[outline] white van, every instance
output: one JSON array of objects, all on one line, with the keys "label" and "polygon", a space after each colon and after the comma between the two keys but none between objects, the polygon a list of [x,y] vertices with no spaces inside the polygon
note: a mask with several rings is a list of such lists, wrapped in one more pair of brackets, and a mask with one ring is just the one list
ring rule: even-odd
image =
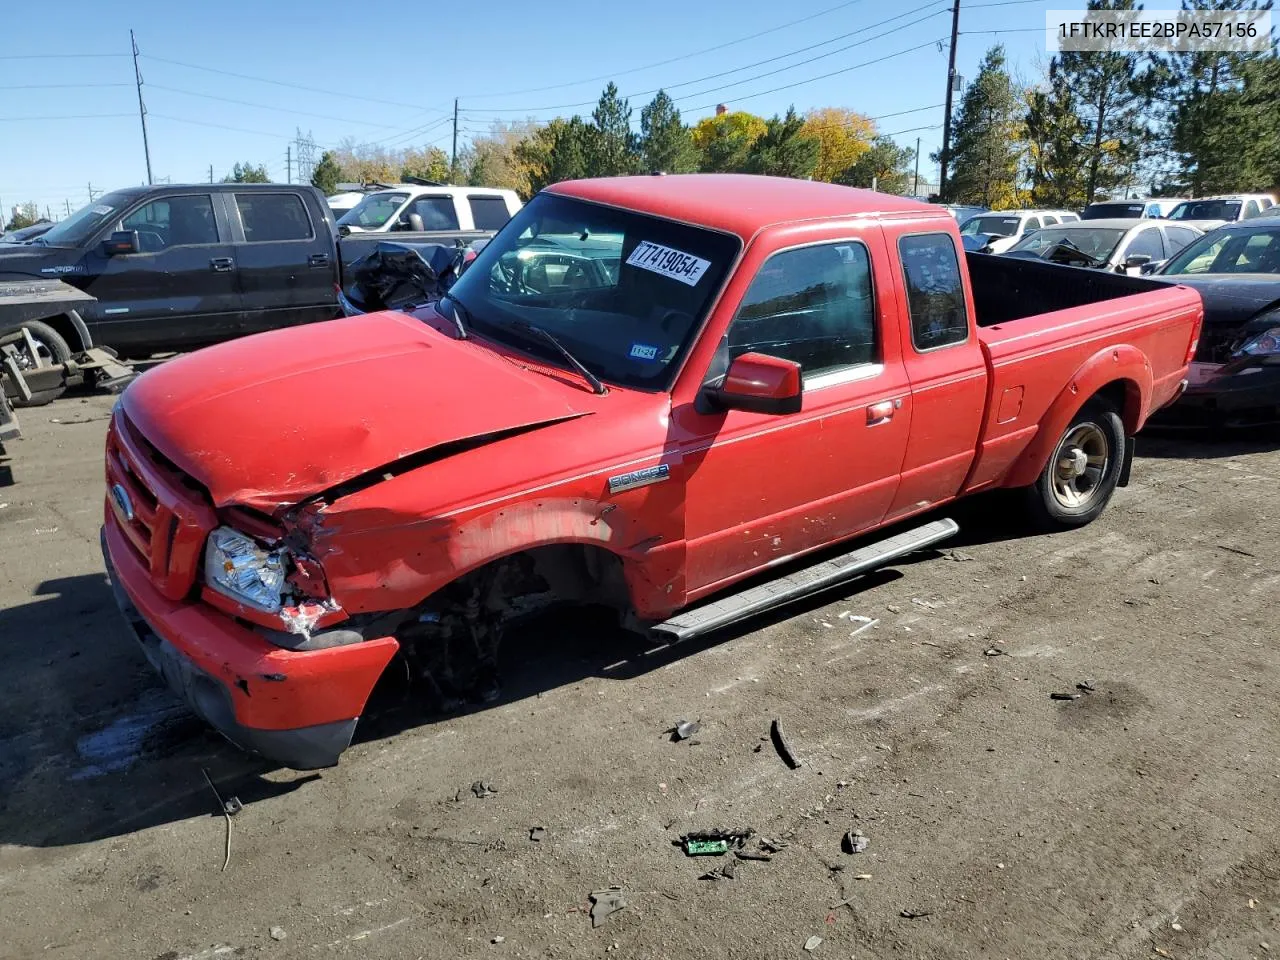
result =
[{"label": "white van", "polygon": [[498,231],[523,205],[515,192],[508,189],[477,187],[404,185],[368,193],[337,221],[340,233],[372,233],[454,231]]}]

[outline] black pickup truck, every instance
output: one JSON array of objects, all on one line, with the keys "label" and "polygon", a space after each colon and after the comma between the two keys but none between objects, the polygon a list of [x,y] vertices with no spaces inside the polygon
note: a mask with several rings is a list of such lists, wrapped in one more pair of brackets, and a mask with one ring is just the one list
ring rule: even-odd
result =
[{"label": "black pickup truck", "polygon": [[[343,282],[343,268],[373,250],[382,237],[338,237],[331,211],[318,189],[302,185],[223,183],[129,188],[108,193],[29,243],[0,246],[0,280],[61,279],[97,298],[79,309],[78,315],[43,318],[44,335],[66,343],[43,344],[55,358],[69,346],[71,353],[95,345],[112,347],[123,356],[142,357],[161,351],[186,350],[264,330],[338,317],[337,289]],[[437,232],[423,235],[397,234],[397,238],[461,243],[474,238],[474,231],[454,237]]]}]

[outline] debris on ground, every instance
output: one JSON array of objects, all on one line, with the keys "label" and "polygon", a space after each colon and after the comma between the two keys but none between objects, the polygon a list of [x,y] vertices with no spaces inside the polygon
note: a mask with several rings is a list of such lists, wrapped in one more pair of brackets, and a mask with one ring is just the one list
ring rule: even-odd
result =
[{"label": "debris on ground", "polygon": [[218,803],[225,820],[224,862],[221,869],[225,872],[229,865],[231,854],[231,817],[243,808],[237,797],[232,797],[230,801],[224,801],[205,768],[201,768],[203,774]]},{"label": "debris on ground", "polygon": [[984,656],[990,657],[1009,656],[1003,649],[992,645],[983,651]]},{"label": "debris on ground", "polygon": [[785,763],[793,770],[800,767],[801,763],[788,742],[779,719],[773,719],[771,727],[770,735],[775,748]]},{"label": "debris on ground", "polygon": [[495,786],[483,780],[476,780],[470,787],[472,793],[478,798],[484,799],[497,794],[498,790]]},{"label": "debris on ground", "polygon": [[700,721],[686,721],[682,720],[677,722],[675,726],[667,731],[671,736],[672,741],[676,742],[690,738],[700,730]]},{"label": "debris on ground", "polygon": [[1096,688],[1092,679],[1088,679],[1076,684],[1076,689],[1088,693],[1096,692]]},{"label": "debris on ground", "polygon": [[804,945],[804,950],[808,952],[813,952],[822,944],[823,938],[815,935],[808,938]]},{"label": "debris on ground", "polygon": [[501,944],[505,942],[505,937],[500,935],[499,935],[492,938],[491,941],[492,944]]},{"label": "debris on ground", "polygon": [[771,854],[763,852],[751,851],[734,851],[736,859],[747,861],[771,862],[772,858]]},{"label": "debris on ground", "polygon": [[780,852],[788,846],[787,842],[780,840],[771,840],[764,837],[760,837],[758,843],[761,849],[769,853],[776,853]]},{"label": "debris on ground", "polygon": [[921,919],[932,915],[927,911],[921,911],[910,909],[904,909],[900,911],[900,916],[907,919]]},{"label": "debris on ground", "polygon": [[676,844],[681,847],[687,856],[721,855],[732,850],[741,849],[754,832],[750,828],[734,830],[720,830],[693,832],[680,837]]},{"label": "debris on ground", "polygon": [[529,839],[533,842],[540,842],[545,839],[547,831],[544,827],[531,827],[529,833]]},{"label": "debris on ground", "polygon": [[729,859],[718,867],[701,875],[698,879],[715,881],[720,879],[733,880],[736,874],[736,865],[737,861],[734,859]]},{"label": "debris on ground", "polygon": [[850,636],[854,637],[878,624],[881,620],[860,616],[851,616],[849,621],[861,624],[859,627],[851,632]]},{"label": "debris on ground", "polygon": [[975,558],[967,554],[954,550],[943,552],[943,556],[947,559],[958,562],[965,562],[974,560]]},{"label": "debris on ground", "polygon": [[590,915],[593,928],[601,926],[610,916],[629,906],[619,887],[612,887],[606,890],[590,892],[589,897],[592,904]]},{"label": "debris on ground", "polygon": [[861,830],[855,830],[845,833],[842,839],[842,847],[844,851],[849,854],[855,854],[864,852],[869,845],[869,839],[863,834]]},{"label": "debris on ground", "polygon": [[1080,693],[1072,693],[1054,692],[1050,694],[1050,699],[1058,701],[1073,701],[1078,699],[1082,696]]},{"label": "debris on ground", "polygon": [[273,940],[282,941],[286,939],[288,935],[286,931],[281,926],[272,926],[269,930],[269,935]]},{"label": "debris on ground", "polygon": [[223,808],[224,812],[227,816],[234,816],[244,809],[243,804],[237,796],[232,796],[224,802]]}]

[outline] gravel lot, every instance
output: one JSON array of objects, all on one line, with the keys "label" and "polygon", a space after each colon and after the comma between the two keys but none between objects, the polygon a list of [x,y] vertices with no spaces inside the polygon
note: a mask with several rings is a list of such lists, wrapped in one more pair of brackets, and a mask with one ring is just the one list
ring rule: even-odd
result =
[{"label": "gravel lot", "polygon": [[[585,620],[548,622],[510,652],[504,701],[452,719],[426,718],[392,694],[338,768],[309,775],[267,768],[210,734],[160,687],[116,616],[99,557],[103,437],[113,398],[93,396],[20,412],[26,434],[0,461],[0,957],[168,959],[228,957],[803,957],[810,937],[815,958],[1242,958],[1280,955],[1280,660],[1275,627],[1280,575],[1280,441],[1141,439],[1132,483],[1091,528],[1049,537],[1025,537],[999,499],[980,499],[952,511],[965,532],[944,549],[778,616],[688,647],[652,653]],[[685,857],[671,841],[688,831],[741,825],[783,846],[769,861],[738,861],[734,879],[698,879],[725,860]],[[587,894],[618,885],[629,905],[593,930]],[[222,872],[226,825],[201,770],[245,807],[231,822],[231,865]],[[780,718],[803,765],[788,770],[767,738],[771,719]],[[702,721],[695,738],[674,744],[664,732],[680,719]],[[865,853],[842,853],[841,836],[858,829],[870,840]],[[470,789],[480,779],[499,791],[481,800]]]}]

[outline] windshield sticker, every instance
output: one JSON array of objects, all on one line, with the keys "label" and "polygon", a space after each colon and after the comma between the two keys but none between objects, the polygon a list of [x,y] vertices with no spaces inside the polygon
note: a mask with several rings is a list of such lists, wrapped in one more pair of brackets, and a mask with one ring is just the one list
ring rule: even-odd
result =
[{"label": "windshield sticker", "polygon": [[627,265],[637,267],[694,286],[710,266],[710,261],[705,260],[669,247],[647,241],[641,241],[626,261]]},{"label": "windshield sticker", "polygon": [[629,355],[631,358],[643,360],[655,360],[658,355],[658,347],[638,343],[631,345]]},{"label": "windshield sticker", "polygon": [[97,205],[92,208],[92,212],[96,215],[103,216],[112,213],[114,208],[108,205]]}]

